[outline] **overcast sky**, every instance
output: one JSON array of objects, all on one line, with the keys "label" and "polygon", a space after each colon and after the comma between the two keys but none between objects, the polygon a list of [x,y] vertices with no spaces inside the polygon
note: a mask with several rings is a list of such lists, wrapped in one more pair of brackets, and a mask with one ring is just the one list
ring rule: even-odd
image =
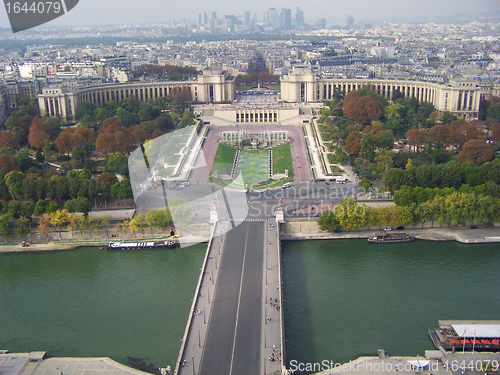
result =
[{"label": "overcast sky", "polygon": [[[256,12],[260,23],[265,11],[272,6],[280,10],[282,7],[291,8],[294,17],[297,6],[304,10],[306,21],[315,21],[319,18],[327,18],[327,20],[345,20],[347,14],[352,14],[356,20],[375,20],[401,18],[405,19],[460,14],[500,12],[500,0],[341,0],[240,0],[187,0],[183,1],[175,0],[80,0],[77,6],[67,14],[47,24],[62,26],[135,24],[156,23],[170,23],[174,17],[178,22],[185,18],[189,20],[196,20],[196,14],[204,11],[209,12],[216,11],[219,19],[228,14],[240,15],[245,11]],[[0,27],[10,27],[6,12],[3,6],[0,15]]]}]

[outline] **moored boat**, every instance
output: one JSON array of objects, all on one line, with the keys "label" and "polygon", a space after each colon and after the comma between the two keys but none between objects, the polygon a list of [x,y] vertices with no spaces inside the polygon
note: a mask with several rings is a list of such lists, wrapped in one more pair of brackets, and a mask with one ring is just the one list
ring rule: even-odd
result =
[{"label": "moored boat", "polygon": [[405,233],[385,233],[383,234],[377,234],[368,237],[368,242],[375,243],[392,243],[407,242],[411,242],[415,240],[415,237]]},{"label": "moored boat", "polygon": [[107,246],[107,250],[125,250],[146,249],[167,248],[171,248],[176,247],[177,241],[169,240],[163,241],[153,241],[131,242],[109,242]]}]

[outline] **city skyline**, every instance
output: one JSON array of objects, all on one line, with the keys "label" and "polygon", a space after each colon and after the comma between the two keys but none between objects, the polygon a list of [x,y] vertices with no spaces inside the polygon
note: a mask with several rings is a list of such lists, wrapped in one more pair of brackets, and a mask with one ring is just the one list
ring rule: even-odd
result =
[{"label": "city skyline", "polygon": [[[305,12],[305,22],[312,22],[322,18],[342,24],[346,22],[347,15],[353,15],[355,23],[364,20],[375,20],[412,19],[442,17],[471,14],[493,14],[500,11],[500,4],[494,0],[478,0],[473,3],[463,0],[440,0],[436,1],[426,0],[418,2],[410,1],[380,0],[368,2],[364,0],[354,0],[348,4],[334,4],[319,0],[308,2],[299,1],[293,2],[278,1],[266,2],[260,1],[256,2],[224,3],[214,1],[209,4],[196,0],[191,0],[189,8],[182,4],[170,4],[164,1],[156,0],[149,0],[142,3],[139,8],[136,3],[130,1],[108,0],[105,7],[97,0],[82,0],[71,12],[46,24],[45,27],[55,26],[59,27],[134,24],[154,24],[161,23],[170,24],[174,18],[179,24],[184,19],[195,24],[197,15],[201,12],[216,12],[219,18],[229,15],[243,16],[245,11],[256,13],[258,22],[263,22],[264,14],[270,7],[280,10],[284,8],[292,9],[293,17],[298,6]],[[0,13],[0,27],[9,28],[9,24],[6,11]]]}]

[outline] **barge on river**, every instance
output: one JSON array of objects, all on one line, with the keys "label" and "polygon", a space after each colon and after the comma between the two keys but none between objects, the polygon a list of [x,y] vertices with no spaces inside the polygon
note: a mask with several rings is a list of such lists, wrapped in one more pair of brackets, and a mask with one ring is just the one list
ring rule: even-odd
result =
[{"label": "barge on river", "polygon": [[496,352],[500,351],[500,320],[465,320],[460,321],[446,320],[439,320],[439,329],[429,330],[429,334],[433,342],[437,349],[441,348],[449,352],[462,351],[469,351]]},{"label": "barge on river", "polygon": [[109,242],[107,246],[107,250],[125,250],[146,249],[169,248],[173,248],[177,245],[177,241],[171,240],[166,240],[164,241],[154,241],[132,242]]},{"label": "barge on river", "polygon": [[368,237],[368,242],[375,243],[394,243],[407,242],[411,242],[415,240],[415,237],[405,233],[385,233],[383,234],[377,234]]}]

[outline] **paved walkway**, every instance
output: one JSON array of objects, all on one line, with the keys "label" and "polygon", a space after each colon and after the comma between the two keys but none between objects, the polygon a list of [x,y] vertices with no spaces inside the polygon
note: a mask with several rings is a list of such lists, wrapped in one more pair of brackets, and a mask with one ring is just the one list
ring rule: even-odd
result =
[{"label": "paved walkway", "polygon": [[264,272],[263,293],[264,297],[263,311],[263,315],[266,319],[265,325],[262,326],[262,340],[263,368],[264,374],[273,374],[280,373],[283,365],[286,364],[284,354],[284,331],[281,276],[281,258],[279,234],[279,228],[274,219],[267,221],[265,225],[266,231],[265,237]]},{"label": "paved walkway", "polygon": [[[457,241],[463,243],[493,243],[500,242],[500,227],[498,226],[487,228],[472,229],[468,227],[457,228],[457,227],[430,228],[430,222],[422,229],[409,227],[404,229],[404,232],[413,235],[418,239],[424,240],[443,241]],[[383,230],[377,227],[365,228],[359,230],[336,233],[332,233],[320,230],[316,220],[305,220],[303,221],[290,221],[281,226],[281,240],[288,240],[327,239],[365,239],[374,233],[379,233]]]},{"label": "paved walkway", "polygon": [[175,369],[175,374],[188,374],[199,373],[203,349],[207,333],[210,316],[217,283],[224,246],[224,242],[227,236],[227,228],[230,224],[229,221],[215,224],[212,234],[224,233],[211,238],[209,243],[201,271],[187,323]]}]

